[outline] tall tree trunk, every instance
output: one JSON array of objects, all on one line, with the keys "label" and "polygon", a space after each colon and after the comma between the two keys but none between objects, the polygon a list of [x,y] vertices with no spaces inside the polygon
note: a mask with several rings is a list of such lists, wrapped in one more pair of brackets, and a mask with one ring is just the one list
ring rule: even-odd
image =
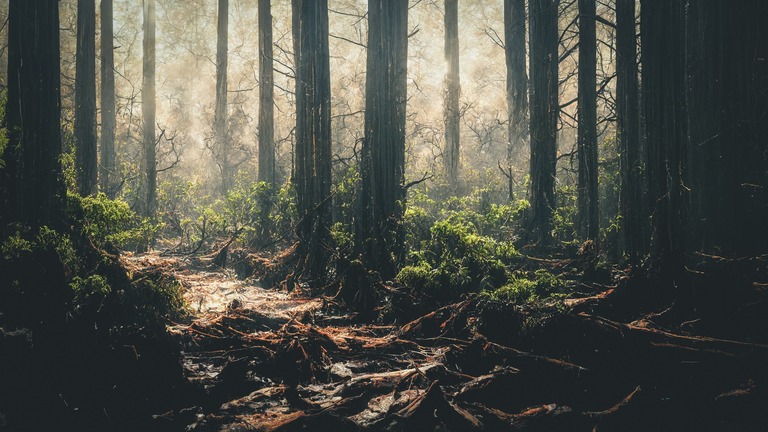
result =
[{"label": "tall tree trunk", "polygon": [[398,265],[403,255],[401,228],[405,200],[404,181],[406,103],[407,97],[407,34],[408,0],[368,0],[368,29],[365,125],[365,136],[363,141],[361,168],[362,188],[361,195],[362,207],[361,230],[364,256],[367,266],[377,270],[386,278],[394,277]]},{"label": "tall tree trunk", "polygon": [[8,143],[3,156],[4,168],[5,197],[2,208],[3,224],[17,222],[39,227],[46,225],[54,228],[63,226],[65,190],[60,161],[61,149],[60,117],[61,113],[60,90],[59,13],[58,0],[10,0],[9,5],[8,30],[8,101],[6,109],[5,126],[8,131]]},{"label": "tall tree trunk", "polygon": [[218,0],[217,35],[216,74],[216,94],[214,120],[214,133],[221,174],[221,190],[224,195],[233,187],[234,177],[230,151],[230,142],[227,132],[227,89],[228,67],[228,6],[229,0]]},{"label": "tall tree trunk", "polygon": [[722,68],[720,81],[724,87],[720,99],[723,112],[720,151],[724,156],[722,175],[722,198],[719,207],[723,212],[720,219],[726,232],[721,241],[721,250],[731,256],[754,256],[768,253],[768,146],[768,39],[768,6],[763,0],[745,0],[735,4],[718,2],[719,10],[714,13],[720,18],[724,36],[722,40],[723,53],[718,64]]},{"label": "tall tree trunk", "polygon": [[644,224],[641,204],[642,198],[641,179],[642,161],[640,157],[639,98],[636,37],[635,0],[616,0],[616,28],[617,74],[616,105],[618,126],[618,137],[620,152],[621,189],[620,204],[622,223],[623,247],[631,264],[638,265],[644,250]]},{"label": "tall tree trunk", "polygon": [[444,113],[445,137],[445,152],[444,159],[448,180],[453,187],[457,184],[459,167],[460,151],[460,110],[459,106],[460,90],[460,75],[458,25],[458,0],[444,0],[445,16],[444,20],[445,28],[445,56],[448,66],[445,82]]},{"label": "tall tree trunk", "polygon": [[512,164],[516,155],[522,148],[525,142],[528,131],[525,122],[528,110],[528,79],[526,71],[525,22],[525,0],[504,0],[505,51],[506,65],[507,70],[506,93],[508,108],[508,134],[507,153],[509,200],[514,200],[514,181]]},{"label": "tall tree trunk", "polygon": [[144,22],[143,55],[142,113],[143,121],[143,140],[144,160],[145,190],[144,215],[153,217],[157,208],[156,195],[156,178],[157,174],[156,159],[156,135],[155,131],[156,115],[156,96],[155,73],[156,56],[155,51],[155,29],[156,25],[155,8],[155,0],[143,0]]},{"label": "tall tree trunk", "polygon": [[688,3],[686,22],[686,66],[687,86],[686,101],[688,118],[689,134],[687,146],[689,167],[686,185],[691,190],[690,203],[691,217],[686,230],[691,248],[710,250],[715,245],[722,244],[721,234],[726,232],[722,227],[724,214],[729,209],[721,208],[719,201],[731,200],[732,196],[719,196],[722,191],[721,183],[727,176],[724,156],[721,152],[720,100],[721,86],[718,62],[722,59],[723,50],[721,45],[723,36],[715,12],[719,10],[716,1],[703,0]]},{"label": "tall tree trunk", "polygon": [[683,177],[685,173],[685,149],[687,137],[687,123],[685,101],[685,43],[684,0],[672,0],[661,2],[653,0],[644,0],[641,5],[644,104],[646,108],[647,158],[649,201],[652,217],[652,265],[657,271],[663,287],[677,285],[683,274],[682,260],[684,248],[683,239]]},{"label": "tall tree trunk", "polygon": [[578,76],[578,157],[579,164],[578,177],[578,214],[580,234],[583,238],[597,242],[599,234],[598,161],[597,136],[597,126],[596,59],[596,0],[579,0],[579,41]]},{"label": "tall tree trunk", "polygon": [[531,205],[527,222],[530,239],[542,245],[551,243],[552,217],[556,205],[555,190],[557,140],[557,124],[559,113],[558,90],[558,0],[529,0],[530,88],[530,141],[531,153],[530,166],[531,188],[530,197]]},{"label": "tall tree trunk", "polygon": [[268,183],[274,187],[276,182],[274,134],[274,82],[273,59],[272,17],[270,0],[259,0],[258,7],[259,26],[260,84],[259,115],[259,160],[258,180]]},{"label": "tall tree trunk", "polygon": [[74,133],[76,141],[76,166],[78,190],[81,196],[93,195],[97,190],[98,161],[97,156],[96,97],[95,58],[95,0],[78,0],[77,7],[76,77],[75,82],[75,116]]},{"label": "tall tree trunk", "polygon": [[115,134],[116,123],[115,110],[114,44],[113,23],[113,0],[101,0],[101,146],[100,183],[101,191],[107,194],[110,198],[114,198],[116,193],[114,182],[116,166]]},{"label": "tall tree trunk", "polygon": [[297,208],[300,221],[297,227],[299,242],[298,250],[305,277],[316,283],[321,283],[327,273],[330,242],[331,207],[331,104],[328,29],[328,11],[327,0],[294,0],[294,12],[298,13],[297,52],[297,113],[295,163],[293,178],[297,194]]}]

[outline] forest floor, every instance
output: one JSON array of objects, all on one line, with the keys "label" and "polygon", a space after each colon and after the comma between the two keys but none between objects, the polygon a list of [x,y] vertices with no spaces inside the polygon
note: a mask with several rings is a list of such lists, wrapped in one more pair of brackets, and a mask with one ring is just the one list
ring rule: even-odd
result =
[{"label": "forest floor", "polygon": [[[637,430],[768,431],[768,345],[694,334],[659,314],[628,320],[619,319],[613,287],[548,308],[505,307],[473,296],[405,322],[362,322],[354,312],[330,297],[309,298],[300,292],[261,288],[258,283],[237,279],[233,273],[173,258],[148,255],[126,258],[129,268],[154,268],[173,273],[183,285],[191,314],[187,321],[169,324],[168,331],[181,342],[184,374],[199,390],[199,406],[156,416],[158,422],[193,431],[385,430],[390,431],[463,430],[564,431],[632,431]],[[389,297],[408,296],[389,286]]]}]

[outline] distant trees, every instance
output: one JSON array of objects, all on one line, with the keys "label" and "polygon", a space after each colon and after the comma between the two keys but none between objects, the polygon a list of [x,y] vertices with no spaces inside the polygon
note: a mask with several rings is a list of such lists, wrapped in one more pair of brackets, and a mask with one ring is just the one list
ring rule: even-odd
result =
[{"label": "distant trees", "polygon": [[116,192],[114,184],[116,165],[115,134],[116,125],[115,102],[114,46],[113,15],[113,0],[101,0],[100,14],[101,28],[101,145],[100,152],[101,158],[99,174],[100,180],[100,190],[113,198]]},{"label": "distant trees", "polygon": [[271,0],[259,0],[258,6],[259,34],[259,73],[260,85],[259,108],[259,134],[258,179],[275,187],[276,181],[275,150],[274,133],[274,82],[273,59],[273,46]]},{"label": "distant trees", "polygon": [[217,31],[216,70],[216,93],[214,119],[214,136],[215,146],[218,152],[217,162],[219,166],[221,175],[221,191],[225,194],[231,189],[234,179],[233,167],[231,161],[229,138],[227,134],[227,103],[228,35],[228,0],[218,0]]},{"label": "distant trees", "polygon": [[96,77],[95,54],[95,0],[77,0],[77,34],[76,57],[75,100],[75,121],[74,130],[76,142],[76,166],[78,189],[80,194],[84,196],[92,194],[97,191],[98,162],[96,120]]},{"label": "distant trees", "polygon": [[530,98],[530,168],[531,186],[530,195],[531,207],[528,214],[527,223],[530,239],[540,244],[547,244],[551,241],[552,215],[556,206],[555,197],[555,182],[557,155],[557,125],[559,108],[558,97],[559,68],[558,61],[558,0],[529,0]]},{"label": "distant trees", "polygon": [[65,191],[60,160],[62,145],[59,125],[61,113],[60,92],[59,11],[57,0],[10,0],[8,22],[8,102],[6,107],[5,126],[8,131],[8,144],[3,155],[4,175],[2,181],[5,194],[1,212],[3,224],[17,222],[39,227],[45,225],[56,227],[63,226]]},{"label": "distant trees", "polygon": [[297,207],[299,219],[296,232],[299,241],[298,253],[306,279],[315,281],[320,280],[327,274],[328,253],[330,238],[331,212],[331,105],[328,33],[328,0],[293,0],[294,28],[294,42],[296,61],[296,142],[293,181],[297,195]]},{"label": "distant trees", "polygon": [[460,112],[459,101],[461,89],[460,80],[458,21],[458,0],[445,0],[444,5],[445,44],[444,48],[445,56],[448,66],[445,81],[444,112],[445,140],[444,160],[449,183],[455,187],[458,178],[460,151]]},{"label": "distant trees", "polygon": [[156,89],[155,76],[156,60],[155,33],[156,23],[155,0],[143,0],[144,33],[143,38],[143,63],[142,100],[144,171],[145,198],[143,204],[143,211],[146,216],[154,216],[157,206],[156,192],[157,188],[156,143],[155,127],[156,121]]},{"label": "distant trees", "polygon": [[509,201],[514,200],[514,178],[512,174],[512,162],[517,151],[518,153],[525,141],[525,136],[528,130],[525,122],[528,111],[528,79],[526,71],[525,21],[525,0],[504,0],[504,20],[505,54],[507,72],[506,81],[506,96],[508,111],[507,175],[509,184]]},{"label": "distant trees", "polygon": [[365,134],[362,146],[361,173],[361,191],[362,213],[360,218],[362,251],[368,266],[379,271],[386,278],[393,278],[402,259],[403,238],[401,226],[405,202],[404,178],[405,174],[405,131],[407,90],[408,0],[368,0],[368,30],[365,121]]},{"label": "distant trees", "polygon": [[598,159],[597,129],[596,51],[597,47],[596,34],[596,0],[578,0],[579,13],[578,100],[578,225],[581,237],[597,242],[599,235]]}]

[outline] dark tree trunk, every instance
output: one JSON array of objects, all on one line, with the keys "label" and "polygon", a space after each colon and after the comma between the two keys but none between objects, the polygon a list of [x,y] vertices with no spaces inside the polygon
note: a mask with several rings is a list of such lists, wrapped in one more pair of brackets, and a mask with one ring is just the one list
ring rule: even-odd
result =
[{"label": "dark tree trunk", "polygon": [[663,286],[676,285],[683,274],[682,259],[685,248],[683,242],[683,208],[684,196],[683,180],[685,173],[685,151],[687,136],[687,122],[685,102],[685,43],[684,0],[662,1],[646,0],[641,3],[642,23],[643,87],[646,117],[648,186],[652,223],[651,243],[652,265],[656,270]]},{"label": "dark tree trunk", "polygon": [[114,181],[116,166],[115,133],[116,124],[115,107],[114,45],[113,22],[113,0],[101,0],[101,148],[100,181],[101,191],[107,194],[110,198],[114,198],[116,193]]},{"label": "dark tree trunk", "polygon": [[75,116],[74,133],[76,141],[76,167],[78,190],[81,196],[87,196],[97,192],[98,178],[96,107],[95,29],[95,0],[78,0],[77,7],[76,79],[75,84]]},{"label": "dark tree trunk", "polygon": [[218,0],[217,33],[216,74],[216,94],[214,118],[214,125],[215,147],[218,153],[218,162],[221,174],[221,190],[224,195],[232,188],[234,180],[234,171],[231,159],[230,142],[227,132],[227,89],[228,67],[228,0]]},{"label": "dark tree trunk", "polygon": [[721,21],[724,35],[721,46],[724,47],[720,61],[715,63],[722,67],[721,98],[722,107],[720,153],[724,155],[721,184],[723,201],[718,206],[722,213],[719,217],[722,222],[720,226],[711,224],[711,229],[726,227],[726,234],[721,237],[721,249],[732,256],[753,256],[768,253],[768,167],[768,25],[768,6],[763,0],[747,0],[736,4],[716,2],[720,9],[714,12]]},{"label": "dark tree trunk", "polygon": [[616,26],[617,76],[616,103],[620,156],[621,186],[620,205],[622,220],[623,248],[631,264],[638,265],[644,252],[645,224],[641,209],[642,195],[641,181],[642,161],[640,157],[639,98],[636,37],[635,0],[616,0]]},{"label": "dark tree trunk", "polygon": [[596,0],[579,0],[579,47],[578,70],[578,159],[579,163],[578,178],[578,214],[580,234],[583,238],[597,242],[599,235],[598,161],[597,136],[597,120],[596,65]]},{"label": "dark tree trunk", "polygon": [[768,123],[765,119],[768,112],[768,67],[765,59],[768,54],[768,32],[764,29],[768,18],[768,8],[763,1],[751,0],[740,2],[737,6],[713,0],[703,0],[689,3],[687,11],[687,110],[689,125],[687,188],[691,191],[690,207],[691,219],[686,229],[690,252],[698,250],[729,256],[754,255],[767,252],[768,230],[765,222],[768,218],[768,153]]},{"label": "dark tree trunk", "polygon": [[458,25],[458,0],[445,0],[445,17],[444,21],[445,27],[445,56],[448,66],[445,82],[444,113],[445,137],[445,149],[444,160],[449,183],[453,186],[457,184],[459,168],[460,150],[460,110],[459,106],[460,90],[460,75]]},{"label": "dark tree trunk", "polygon": [[50,226],[55,228],[63,226],[65,190],[60,161],[61,149],[60,117],[61,113],[60,92],[59,12],[57,0],[11,0],[9,4],[8,31],[8,101],[6,109],[5,125],[8,130],[8,144],[3,156],[4,165],[5,201],[0,212],[3,216],[3,223],[18,222],[33,226]]},{"label": "dark tree trunk", "polygon": [[301,259],[304,276],[315,283],[321,283],[327,273],[327,266],[329,261],[331,212],[331,117],[330,113],[331,105],[328,33],[328,11],[327,0],[294,0],[294,12],[298,14],[297,19],[298,29],[295,43],[297,48],[297,112],[295,166],[293,180],[297,194],[297,208],[300,221],[297,227],[299,242],[298,252]]},{"label": "dark tree trunk", "polygon": [[729,201],[733,196],[720,196],[722,187],[721,182],[727,177],[725,161],[721,152],[720,119],[720,106],[721,84],[718,64],[723,53],[721,29],[713,13],[719,9],[715,1],[704,0],[697,2],[689,2],[686,19],[686,61],[687,89],[686,100],[689,124],[688,159],[689,168],[686,182],[691,191],[690,198],[691,219],[686,230],[691,248],[711,251],[712,246],[722,244],[721,234],[726,232],[721,225],[728,209],[720,207],[718,201]]},{"label": "dark tree trunk", "polygon": [[144,12],[143,66],[142,105],[143,127],[143,137],[145,184],[146,188],[145,193],[144,212],[145,216],[154,216],[157,207],[156,192],[157,175],[156,158],[156,136],[155,132],[156,114],[155,57],[155,0],[144,0],[143,8]]},{"label": "dark tree trunk", "polygon": [[528,109],[528,79],[526,71],[525,22],[525,0],[504,0],[505,53],[507,70],[506,93],[508,108],[508,135],[507,152],[509,200],[514,200],[514,181],[512,164],[516,155],[522,148],[525,142],[528,131],[526,120]]},{"label": "dark tree trunk", "polygon": [[362,183],[361,199],[362,203],[361,238],[366,265],[377,270],[386,278],[394,277],[398,265],[403,257],[401,226],[405,202],[404,179],[406,103],[407,95],[407,32],[408,0],[368,0],[368,29],[365,125],[365,135],[362,147],[361,173]]},{"label": "dark tree trunk", "polygon": [[259,123],[259,160],[258,180],[268,183],[274,187],[276,182],[274,135],[274,87],[273,54],[272,19],[270,0],[259,0],[259,7],[258,11],[259,23],[260,88]]},{"label": "dark tree trunk", "polygon": [[558,93],[558,0],[529,0],[530,88],[530,141],[531,153],[530,166],[531,188],[530,196],[531,206],[528,216],[527,224],[530,240],[545,246],[551,242],[552,216],[556,206],[555,197],[555,185],[557,142],[557,124],[559,112]]}]

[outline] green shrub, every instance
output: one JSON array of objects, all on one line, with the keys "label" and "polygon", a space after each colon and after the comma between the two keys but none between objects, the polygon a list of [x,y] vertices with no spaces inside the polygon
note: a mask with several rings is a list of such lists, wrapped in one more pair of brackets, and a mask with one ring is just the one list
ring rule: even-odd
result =
[{"label": "green shrub", "polygon": [[74,294],[74,306],[75,312],[92,308],[98,312],[104,304],[112,290],[105,277],[101,275],[96,274],[83,278],[78,276],[74,277],[70,284]]},{"label": "green shrub", "polygon": [[182,295],[182,287],[177,281],[163,278],[142,278],[133,282],[130,287],[120,292],[119,301],[128,321],[142,325],[162,325],[166,319],[177,319],[185,313],[185,306]]},{"label": "green shrub", "polygon": [[468,223],[454,223],[447,221],[440,221],[433,224],[430,230],[431,236],[423,249],[411,252],[409,266],[402,268],[397,277],[398,281],[413,288],[427,290],[436,295],[451,297],[463,293],[501,286],[506,280],[506,267],[519,256],[511,242],[500,242],[486,236],[479,235],[473,225]]},{"label": "green shrub", "polygon": [[498,289],[486,291],[482,294],[492,299],[519,304],[536,302],[555,297],[562,297],[565,293],[567,286],[566,282],[561,278],[551,273],[544,269],[538,269],[532,275],[525,272],[516,272],[504,286]]},{"label": "green shrub", "polygon": [[94,245],[102,246],[108,243],[120,248],[136,248],[150,244],[163,225],[146,218],[141,218],[132,210],[126,202],[119,199],[111,199],[101,192],[93,196],[81,197],[76,194],[70,194],[68,198],[71,216],[82,224],[83,233],[89,238]]}]

